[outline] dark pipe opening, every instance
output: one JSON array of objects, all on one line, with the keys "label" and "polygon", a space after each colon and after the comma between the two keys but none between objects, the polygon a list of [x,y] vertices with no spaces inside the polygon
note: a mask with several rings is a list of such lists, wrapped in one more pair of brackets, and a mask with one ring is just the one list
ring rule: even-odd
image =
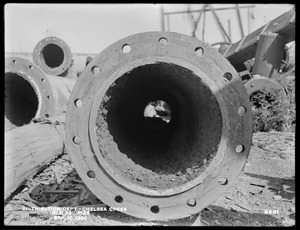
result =
[{"label": "dark pipe opening", "polygon": [[63,63],[64,59],[64,54],[63,49],[59,46],[55,44],[50,44],[52,43],[45,45],[41,52],[42,57],[44,60],[46,65],[51,68],[55,68],[60,66]]},{"label": "dark pipe opening", "polygon": [[30,123],[35,116],[38,109],[38,103],[39,105],[38,97],[32,85],[25,79],[21,75],[14,73],[5,73],[5,117],[13,124],[17,126],[21,126]]},{"label": "dark pipe opening", "polygon": [[[180,186],[199,176],[206,168],[216,154],[221,137],[222,119],[219,105],[215,96],[204,82],[189,69],[170,63],[159,62],[140,66],[128,72],[116,80],[107,91],[98,110],[96,125],[99,150],[116,172],[124,176],[127,180],[145,187],[158,190]],[[148,103],[157,101],[162,100],[170,106],[172,115],[170,122],[166,122],[159,117],[144,117],[144,110]]]},{"label": "dark pipe opening", "polygon": [[275,94],[269,91],[263,90],[253,92],[250,96],[250,101],[255,110],[256,109],[263,107],[267,107],[270,106],[274,104],[276,100],[276,98]]}]

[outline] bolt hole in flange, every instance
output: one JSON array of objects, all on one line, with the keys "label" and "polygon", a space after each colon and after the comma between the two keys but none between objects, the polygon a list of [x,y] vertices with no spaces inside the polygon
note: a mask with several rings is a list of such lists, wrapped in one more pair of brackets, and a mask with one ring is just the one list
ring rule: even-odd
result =
[{"label": "bolt hole in flange", "polygon": [[123,201],[123,197],[119,195],[118,194],[115,198],[115,201],[118,203],[122,203]]},{"label": "bolt hole in flange", "polygon": [[90,178],[95,178],[96,176],[95,172],[91,170],[87,172],[87,176]]},{"label": "bolt hole in flange", "polygon": [[219,184],[222,185],[227,185],[228,183],[228,179],[224,177],[225,178],[220,178],[218,181]]},{"label": "bolt hole in flange", "polygon": [[244,115],[246,112],[246,108],[242,106],[241,105],[238,109],[238,112],[239,116],[244,116]]},{"label": "bolt hole in flange", "polygon": [[187,205],[191,207],[195,207],[197,203],[195,199],[190,199],[187,201]]},{"label": "bolt hole in flange", "polygon": [[156,214],[159,213],[160,209],[159,210],[159,206],[155,205],[150,208],[151,212]]},{"label": "bolt hole in flange", "polygon": [[196,55],[200,57],[204,54],[204,49],[201,47],[197,47],[195,50]]},{"label": "bolt hole in flange", "polygon": [[93,66],[91,70],[94,76],[99,74],[101,72],[99,67],[97,66]]},{"label": "bolt hole in flange", "polygon": [[80,144],[81,140],[80,141],[80,137],[76,136],[74,137],[73,138],[73,142],[76,144]]},{"label": "bolt hole in flange", "polygon": [[165,38],[163,37],[159,39],[159,43],[162,45],[167,45],[168,44],[168,40]]},{"label": "bolt hole in flange", "polygon": [[77,98],[74,102],[76,107],[79,108],[83,107],[82,106],[82,100],[78,99]]},{"label": "bolt hole in flange", "polygon": [[129,44],[125,44],[124,46],[123,44],[122,51],[125,53],[129,53],[131,50],[131,46]]},{"label": "bolt hole in flange", "polygon": [[236,148],[236,152],[239,153],[243,152],[244,148],[244,146],[242,145],[237,145]]},{"label": "bolt hole in flange", "polygon": [[225,72],[223,76],[226,81],[231,81],[233,77],[231,73],[227,72],[226,73]]}]

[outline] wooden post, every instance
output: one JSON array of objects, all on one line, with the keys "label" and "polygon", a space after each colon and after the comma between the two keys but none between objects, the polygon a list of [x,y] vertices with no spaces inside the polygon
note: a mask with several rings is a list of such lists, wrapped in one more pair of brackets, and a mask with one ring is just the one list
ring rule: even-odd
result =
[{"label": "wooden post", "polygon": [[165,31],[164,14],[165,16],[164,12],[164,9],[162,4],[161,6],[161,31]]},{"label": "wooden post", "polygon": [[[64,132],[65,124],[64,126],[65,116],[60,116],[51,118],[45,122],[34,123],[5,132],[5,199],[23,183],[38,172],[40,168],[46,164],[52,159],[56,157],[63,152],[64,146]],[[55,121],[58,121],[57,125],[55,125]]]}]

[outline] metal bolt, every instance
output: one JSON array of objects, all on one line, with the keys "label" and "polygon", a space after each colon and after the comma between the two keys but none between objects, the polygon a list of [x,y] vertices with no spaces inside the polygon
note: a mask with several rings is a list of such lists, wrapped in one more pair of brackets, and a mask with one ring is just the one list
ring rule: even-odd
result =
[{"label": "metal bolt", "polygon": [[159,43],[163,45],[167,45],[168,44],[168,40],[165,38],[163,37],[159,39]]},{"label": "metal bolt", "polygon": [[196,200],[192,198],[187,201],[187,205],[192,207],[196,205]]}]

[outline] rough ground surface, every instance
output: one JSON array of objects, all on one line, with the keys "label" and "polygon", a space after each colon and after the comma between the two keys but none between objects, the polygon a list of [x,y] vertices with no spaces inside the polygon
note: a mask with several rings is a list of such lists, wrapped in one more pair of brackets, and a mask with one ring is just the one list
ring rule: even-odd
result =
[{"label": "rough ground surface", "polygon": [[[104,211],[92,212],[88,215],[81,214],[81,220],[58,220],[48,211],[23,211],[22,208],[39,207],[51,207],[92,206],[101,203],[87,188],[82,182],[73,167],[68,154],[63,155],[55,161],[50,163],[46,168],[32,179],[27,181],[26,185],[7,202],[4,208],[4,225],[176,225],[184,225],[233,226],[290,226],[295,225],[295,133],[272,132],[266,133],[254,133],[253,144],[246,166],[233,186],[213,203],[201,211],[199,215],[178,220],[162,222],[148,221],[132,217],[116,211]],[[55,194],[48,191],[55,191],[62,190],[79,192],[77,194]],[[48,193],[42,193],[44,188]]]}]

